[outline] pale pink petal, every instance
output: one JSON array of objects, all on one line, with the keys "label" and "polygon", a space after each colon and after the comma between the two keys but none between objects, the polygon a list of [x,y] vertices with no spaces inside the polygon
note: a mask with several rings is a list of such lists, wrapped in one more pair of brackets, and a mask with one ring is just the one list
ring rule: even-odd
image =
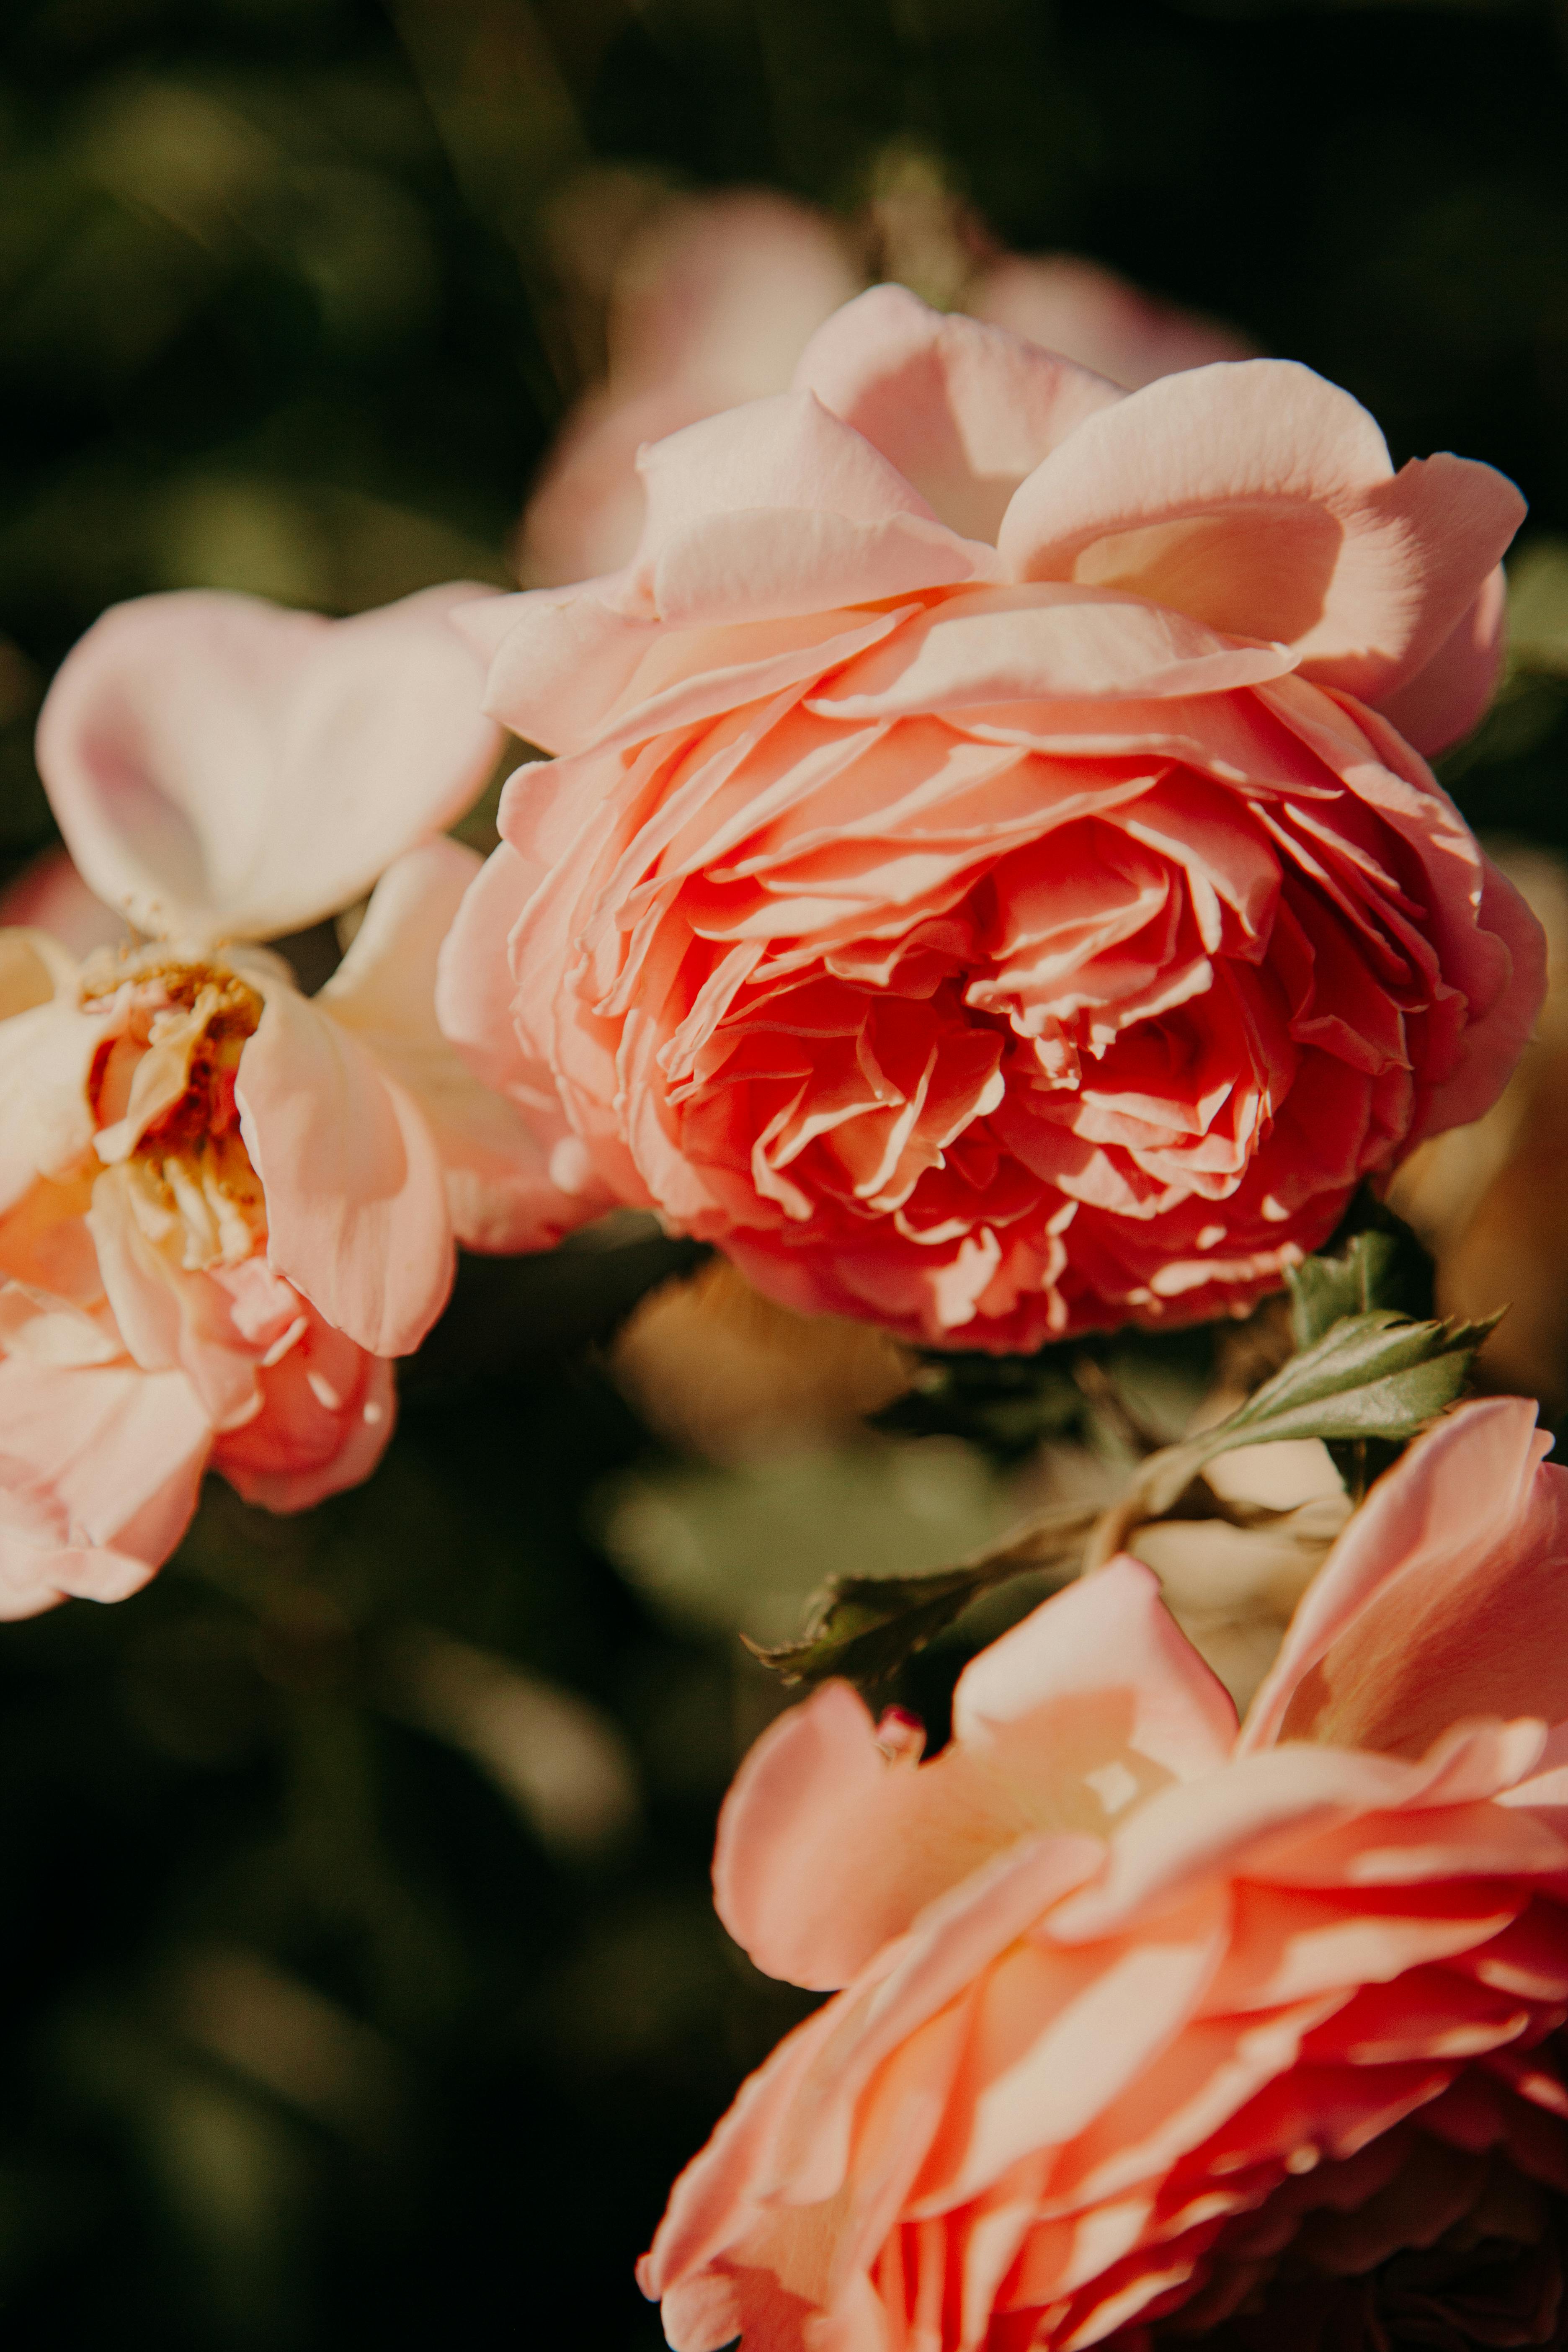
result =
[{"label": "pale pink petal", "polygon": [[1429,1432],[1373,1486],[1299,1607],[1279,1658],[1250,1710],[1242,1745],[1257,1748],[1278,1738],[1309,1738],[1403,1753],[1419,1753],[1447,1723],[1467,1715],[1530,1716],[1553,1724],[1568,1716],[1568,1472],[1542,1462],[1549,1442],[1534,1431],[1535,1405],[1514,1397],[1462,1406]]},{"label": "pale pink petal", "polygon": [[254,1407],[258,1392],[255,1351],[246,1347],[233,1325],[226,1293],[205,1273],[185,1270],[180,1263],[181,1239],[176,1234],[167,1253],[154,1246],[135,1218],[127,1170],[107,1170],[96,1181],[86,1223],[96,1251],[100,1276],[125,1351],[146,1371],[184,1370],[210,1425],[216,1430],[245,1417]]},{"label": "pale pink petal", "polygon": [[40,853],[0,894],[0,926],[33,926],[61,943],[76,958],[84,959],[99,947],[130,945],[132,935],[122,917],[95,896],[81,878],[66,849],[55,848]]},{"label": "pale pink petal", "polygon": [[887,641],[840,668],[806,707],[827,717],[851,720],[1055,699],[1076,701],[1147,699],[1219,694],[1287,675],[1295,658],[1281,646],[1237,646],[1184,615],[1115,593],[1055,583],[1028,587],[982,589],[913,616]]},{"label": "pale pink petal", "polygon": [[29,1614],[69,1592],[106,1600],[125,1597],[169,1556],[191,1517],[211,1441],[211,1430],[182,1373],[149,1374],[126,1364],[59,1369],[5,1357],[0,1366],[0,1615]]},{"label": "pale pink petal", "polygon": [[1120,1717],[1120,1739],[1126,1751],[1184,1780],[1217,1767],[1229,1753],[1237,1730],[1235,1707],[1227,1693],[1174,1623],[1161,1600],[1159,1580],[1143,1564],[1123,1554],[1044,1603],[973,1660],[959,1679],[952,1704],[954,1738],[963,1746],[985,1745],[1005,1754],[1015,1769],[1024,1769],[1037,1726],[1041,1742],[1032,1760],[1037,1769],[1057,1754],[1056,1770],[1073,1771],[1079,1760],[1062,1742],[1060,1702],[1108,1704]]},{"label": "pale pink petal", "polygon": [[348,1030],[286,986],[268,991],[260,1024],[241,1054],[236,1088],[245,1144],[265,1194],[270,1262],[336,1328],[374,1354],[396,1356],[416,1349],[445,1305],[454,1273],[453,1242],[439,1156],[421,1111]]},{"label": "pale pink petal", "polygon": [[1046,1603],[966,1667],[953,1697],[953,1743],[931,1765],[918,1765],[919,1743],[895,1717],[878,1727],[848,1686],[833,1684],[781,1719],[748,1755],[722,1811],[713,1871],[718,1908],[728,1929],[766,1971],[810,1985],[842,1984],[929,1903],[1013,1839],[1038,1831],[1100,1832],[1140,1789],[1215,1769],[1228,1753],[1237,1725],[1231,1700],[1169,1618],[1152,1572],[1126,1557]]},{"label": "pale pink petal", "polygon": [[639,461],[649,508],[635,568],[654,561],[669,534],[703,518],[751,508],[822,511],[861,525],[881,524],[899,515],[934,520],[931,508],[899,469],[865,436],[816,395],[804,375],[798,390],[748,403],[687,428],[646,449]]},{"label": "pale pink petal", "polygon": [[[1527,1769],[1541,1748],[1542,1726],[1482,1723],[1448,1731],[1420,1763],[1327,1745],[1290,1745],[1239,1758],[1226,1769],[1163,1790],[1133,1811],[1113,1840],[1109,1867],[1100,1882],[1073,1896],[1050,1917],[1049,1937],[1070,1945],[1120,1934],[1184,1901],[1213,1876],[1240,1875],[1289,1885],[1411,1885],[1469,1874],[1552,1868],[1567,1856],[1540,1825],[1484,1801]],[[1388,1815],[1370,1832],[1366,1814]]]},{"label": "pale pink petal", "polygon": [[1511,484],[1489,467],[1447,456],[1412,462],[1394,477],[1374,421],[1347,394],[1291,362],[1258,361],[1198,369],[1161,379],[1087,420],[1018,489],[1002,526],[998,550],[1015,577],[1078,578],[1131,589],[1231,633],[1287,642],[1300,653],[1305,676],[1378,703],[1421,671],[1470,609],[1521,520],[1524,505]]},{"label": "pale pink petal", "polygon": [[592,1212],[580,1197],[562,1192],[550,1177],[551,1152],[569,1130],[562,1112],[533,1125],[516,1103],[475,1077],[437,1024],[435,1001],[437,959],[466,893],[482,870],[479,855],[445,838],[405,854],[381,879],[344,961],[314,1001],[340,1024],[352,1030],[419,1107],[440,1155],[456,1239],[470,1248],[505,1252],[545,1247]]},{"label": "pale pink petal", "polygon": [[901,287],[882,284],[846,305],[816,333],[800,360],[795,381],[874,446],[951,528],[965,537],[993,541],[1014,489],[1083,419],[1121,397],[1117,386],[997,327],[932,310]]},{"label": "pale pink petal", "polygon": [[998,1820],[980,1793],[918,1764],[919,1744],[879,1743],[877,1727],[864,1704],[847,1684],[830,1683],[802,1706],[791,1709],[755,1744],[743,1763],[721,1813],[713,1868],[716,1907],[727,1929],[766,1973],[815,1988],[846,1984],[889,1938],[903,1931],[927,1901],[957,1883],[1026,1824],[1020,1819]]},{"label": "pale pink petal", "polygon": [[913,514],[896,514],[873,523],[780,507],[710,515],[689,526],[670,526],[649,574],[651,593],[662,623],[686,626],[709,625],[738,619],[755,622],[869,603],[994,577],[999,567],[990,548],[958,537],[939,522]]},{"label": "pale pink petal", "polygon": [[544,591],[497,600],[473,641],[496,643],[499,622],[511,624],[500,636],[487,688],[486,708],[527,740],[563,753],[636,740],[784,690],[847,659],[896,627],[902,614],[832,612],[753,625],[738,614],[735,625],[665,631],[649,614],[623,610],[605,599],[621,592],[625,581],[586,583],[582,591]]},{"label": "pale pink petal", "polygon": [[154,934],[209,940],[276,935],[303,927],[361,896],[395,855],[460,814],[482,784],[500,750],[500,735],[480,712],[481,671],[447,614],[482,592],[460,585],[430,590],[378,611],[335,622],[231,594],[193,591],[145,598],[111,609],[83,638],[61,668],[39,718],[37,757],[60,825],[81,874],[100,898]]},{"label": "pale pink petal", "polygon": [[1059,254],[1030,257],[1010,255],[989,266],[965,293],[963,305],[973,315],[1065,357],[1116,384],[1132,391],[1163,375],[1218,362],[1256,357],[1257,347],[1242,333],[1220,321],[1144,292],[1104,268],[1079,257]]},{"label": "pale pink petal", "polygon": [[[90,1150],[93,1128],[87,1090],[93,1057],[101,1040],[101,1025],[82,1015],[70,996],[60,996],[0,1018],[0,1214],[14,1207],[39,1175],[63,1176]],[[44,941],[44,934],[0,933],[0,980],[8,981],[13,1000],[25,989],[28,968],[35,975],[47,968],[29,950],[20,955],[16,942]]]},{"label": "pale pink petal", "polygon": [[1500,563],[1489,575],[1477,596],[1439,647],[1418,671],[1393,692],[1379,697],[1379,709],[1404,738],[1426,758],[1434,759],[1472,731],[1485,714],[1494,694],[1504,647],[1507,605],[1506,578]]}]

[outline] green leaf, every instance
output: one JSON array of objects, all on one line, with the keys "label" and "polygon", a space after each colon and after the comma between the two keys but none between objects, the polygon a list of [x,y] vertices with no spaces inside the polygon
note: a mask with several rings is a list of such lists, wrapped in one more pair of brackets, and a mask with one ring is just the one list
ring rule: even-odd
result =
[{"label": "green leaf", "polygon": [[1394,1274],[1399,1253],[1398,1239],[1390,1232],[1373,1230],[1354,1234],[1342,1256],[1312,1255],[1286,1274],[1291,1299],[1291,1328],[1297,1350],[1306,1349],[1324,1335],[1342,1318],[1394,1303],[1384,1296],[1384,1286]]},{"label": "green leaf", "polygon": [[951,1569],[911,1577],[839,1577],[829,1580],[813,1601],[802,1636],[797,1642],[766,1648],[741,1637],[758,1658],[791,1684],[841,1676],[862,1685],[883,1681],[952,1623],[983,1591],[1028,1570],[1064,1565],[1074,1570],[1096,1514],[1078,1508],[1047,1513],[1001,1545]]}]

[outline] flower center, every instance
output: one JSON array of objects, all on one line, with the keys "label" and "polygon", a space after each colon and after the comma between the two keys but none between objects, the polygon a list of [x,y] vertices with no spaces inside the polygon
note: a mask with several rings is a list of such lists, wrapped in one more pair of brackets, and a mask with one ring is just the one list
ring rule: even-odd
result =
[{"label": "flower center", "polygon": [[129,961],[110,950],[99,952],[82,969],[79,1000],[83,1011],[102,1019],[105,1030],[88,1079],[97,1158],[107,1167],[123,1169],[137,1224],[156,1248],[174,1251],[189,1272],[240,1263],[264,1244],[266,1225],[263,1194],[240,1134],[234,1084],[241,1053],[261,1017],[262,999],[244,979],[217,962],[180,960],[156,948]]}]

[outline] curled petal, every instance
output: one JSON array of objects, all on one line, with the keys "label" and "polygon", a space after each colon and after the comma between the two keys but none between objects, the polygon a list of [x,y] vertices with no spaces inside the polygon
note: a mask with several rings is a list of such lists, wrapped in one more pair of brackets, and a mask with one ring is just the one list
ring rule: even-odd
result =
[{"label": "curled petal", "polygon": [[246,596],[196,591],[149,597],[113,608],[82,639],[59,671],[38,723],[37,756],[55,811],[81,875],[100,898],[153,934],[195,939],[262,938],[298,929],[362,896],[395,856],[462,813],[499,754],[500,734],[480,713],[481,671],[447,614],[482,592],[454,585],[341,622],[279,609]]},{"label": "curled petal", "polygon": [[1257,361],[1200,368],[1163,378],[1089,419],[1023,483],[1008,509],[997,541],[1005,565],[1019,579],[1077,578],[1129,588],[1227,632],[1279,640],[1297,649],[1306,676],[1377,704],[1415,679],[1469,612],[1524,516],[1515,488],[1492,468],[1447,455],[1411,462],[1395,477],[1375,423],[1350,396],[1292,362]]},{"label": "curled petal", "polygon": [[243,1139],[266,1197],[269,1260],[334,1328],[375,1355],[398,1356],[416,1349],[445,1305],[455,1269],[452,1234],[437,1150],[418,1108],[350,1031],[286,986],[268,990],[260,1024],[242,1051],[236,1085]]},{"label": "curled petal", "polygon": [[1426,758],[1434,759],[1474,730],[1492,699],[1503,654],[1507,604],[1507,582],[1500,563],[1489,573],[1475,599],[1437,649],[1418,670],[1393,692],[1380,697],[1378,707],[1402,736]]}]

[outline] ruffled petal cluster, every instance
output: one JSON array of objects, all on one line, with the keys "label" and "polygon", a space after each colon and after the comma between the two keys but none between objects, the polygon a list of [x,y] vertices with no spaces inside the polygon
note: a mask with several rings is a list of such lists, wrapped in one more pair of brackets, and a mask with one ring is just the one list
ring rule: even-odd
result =
[{"label": "ruffled petal cluster", "polygon": [[531,1109],[556,1104],[573,1133],[555,1171],[589,1213],[610,1193],[727,1250],[757,1286],[794,1307],[865,1316],[922,1341],[1012,1350],[1081,1328],[1240,1307],[1332,1229],[1352,1190],[1424,1134],[1474,1117],[1494,1097],[1529,1031],[1542,989],[1538,927],[1479,850],[1418,755],[1474,723],[1496,669],[1502,554],[1523,509],[1490,468],[1444,456],[1393,469],[1378,429],[1354,402],[1301,367],[1266,360],[1201,367],[1130,394],[1021,340],[881,287],[845,307],[811,341],[791,393],[749,403],[644,449],[647,520],[636,559],[607,579],[487,603],[465,619],[491,658],[488,708],[559,757],[513,778],[501,804],[502,844],[468,899],[443,960],[442,1023],[479,1071]]},{"label": "ruffled petal cluster", "polygon": [[[470,802],[499,753],[500,731],[479,712],[479,666],[447,618],[458,587],[336,624],[223,594],[150,598],[107,614],[65,663],[39,721],[39,762],[76,866],[98,901],[53,865],[18,895],[35,927],[0,931],[0,1614],[25,1615],[73,1593],[114,1600],[142,1583],[178,1541],[209,1465],[253,1501],[292,1511],[363,1478],[379,1458],[394,1426],[393,1359],[417,1347],[448,1295],[457,1239],[481,1249],[537,1245],[559,1228],[544,1147],[516,1109],[472,1076],[436,1026],[433,992],[439,944],[481,861],[438,831]],[[259,940],[316,922],[374,887],[357,935],[335,974],[312,1000]]]},{"label": "ruffled petal cluster", "polygon": [[773,2054],[679,2183],[641,2274],[678,2352],[716,2352],[738,2335],[757,2352],[1140,2352],[1172,2339],[1369,2352],[1394,2343],[1560,2344],[1568,2175],[1568,1473],[1543,1466],[1531,1408],[1510,1399],[1465,1407],[1415,1447],[1353,1518],[1304,1603],[1246,1724],[1163,1610],[1150,1572],[1125,1556],[1046,1604],[969,1665],[956,1690],[952,1744],[923,1764],[918,1726],[895,1713],[878,1724],[843,1684],[784,1716],[750,1754],[721,1815],[714,1882],[723,1920],[762,1969],[837,1994]]}]

